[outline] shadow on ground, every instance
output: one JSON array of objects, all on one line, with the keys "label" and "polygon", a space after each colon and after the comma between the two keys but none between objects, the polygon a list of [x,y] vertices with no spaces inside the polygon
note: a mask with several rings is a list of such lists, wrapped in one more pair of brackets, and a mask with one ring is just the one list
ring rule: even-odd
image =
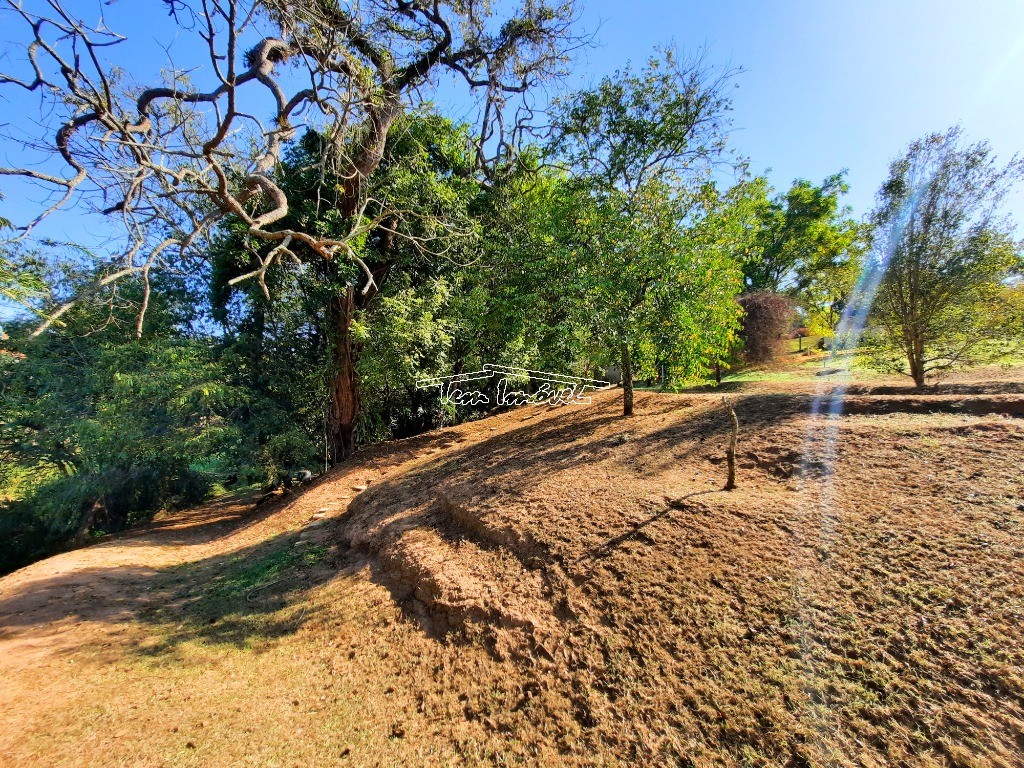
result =
[{"label": "shadow on ground", "polygon": [[333,519],[318,526],[317,541],[307,539],[298,531],[281,534],[255,545],[190,562],[159,568],[133,566],[89,567],[34,581],[28,589],[0,599],[0,623],[8,633],[45,623],[103,622],[109,624],[131,621],[147,626],[151,633],[137,650],[149,654],[160,654],[186,642],[248,647],[295,631],[312,616],[307,599],[310,590],[336,577],[348,564],[344,556],[324,542],[334,537],[331,529],[341,523]]}]

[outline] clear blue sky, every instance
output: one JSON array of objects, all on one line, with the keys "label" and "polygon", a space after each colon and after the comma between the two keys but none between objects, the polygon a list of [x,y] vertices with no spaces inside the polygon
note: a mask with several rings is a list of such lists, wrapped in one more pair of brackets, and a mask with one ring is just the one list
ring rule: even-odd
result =
[{"label": "clear blue sky", "polygon": [[[1024,151],[1024,0],[691,0],[675,2],[595,0],[587,3],[583,23],[597,32],[600,47],[585,54],[579,77],[586,80],[608,73],[628,59],[640,63],[656,44],[672,42],[683,48],[708,47],[710,61],[730,62],[745,69],[735,93],[735,146],[750,159],[755,174],[771,168],[770,180],[781,189],[798,176],[818,181],[844,167],[849,169],[849,202],[858,216],[868,211],[890,161],[914,138],[960,123],[970,140],[988,139],[1002,158]],[[1018,224],[1024,217],[1024,193],[1011,201]]]},{"label": "clear blue sky", "polygon": [[[911,139],[961,123],[969,139],[989,139],[1002,158],[1024,149],[1024,0],[858,0],[691,0],[680,2],[593,0],[585,3],[581,27],[596,34],[596,47],[582,52],[570,86],[588,85],[629,61],[640,64],[657,45],[673,43],[685,50],[707,47],[709,62],[743,67],[734,92],[734,147],[750,160],[755,174],[771,168],[770,179],[781,190],[798,176],[817,181],[843,168],[849,169],[850,202],[857,217],[867,212],[890,161]],[[102,7],[112,28],[130,37],[119,55],[130,57],[131,65],[157,71],[166,57],[160,46],[170,45],[178,63],[183,65],[196,45],[194,37],[174,29],[158,0],[71,0],[70,5],[91,20]],[[4,88],[0,90],[2,121],[31,134],[39,103]],[[0,179],[0,190],[8,194],[1,211],[11,218],[24,220],[30,201],[11,179]],[[52,237],[71,237],[83,232],[82,220],[72,212],[40,231]],[[1023,191],[1011,201],[1017,221],[1024,220]],[[3,161],[17,161],[15,148],[0,147]],[[457,102],[439,103],[459,116]],[[16,34],[7,28],[0,37],[11,40]],[[37,189],[29,197],[42,198]]]}]

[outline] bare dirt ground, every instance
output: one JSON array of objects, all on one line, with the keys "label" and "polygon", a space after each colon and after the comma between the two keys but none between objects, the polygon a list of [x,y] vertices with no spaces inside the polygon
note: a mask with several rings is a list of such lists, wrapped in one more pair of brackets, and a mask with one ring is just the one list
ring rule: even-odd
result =
[{"label": "bare dirt ground", "polygon": [[617,392],[602,393],[590,406],[528,408],[366,451],[296,495],[261,509],[237,498],[170,515],[125,536],[54,557],[0,579],[0,764],[13,766],[650,765],[1024,766],[1024,372],[985,368],[921,395],[887,379],[852,384],[841,415],[829,416],[828,383],[752,382],[727,388],[741,420],[738,490],[722,492],[727,422],[719,393],[638,394],[636,417],[623,420]]}]

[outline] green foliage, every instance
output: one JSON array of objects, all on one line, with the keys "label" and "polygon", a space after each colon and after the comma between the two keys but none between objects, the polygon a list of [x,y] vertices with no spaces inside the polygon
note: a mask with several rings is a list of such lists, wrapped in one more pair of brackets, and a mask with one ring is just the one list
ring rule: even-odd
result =
[{"label": "green foliage", "polygon": [[739,313],[733,299],[740,287],[739,261],[733,257],[733,249],[741,248],[745,199],[740,188],[723,197],[709,184],[689,194],[670,195],[667,189],[650,184],[637,192],[628,203],[616,194],[582,207],[575,221],[578,246],[570,250],[567,259],[574,267],[570,273],[584,309],[589,315],[588,327],[610,352],[625,340],[632,351],[639,378],[656,378],[663,366],[670,382],[678,385],[703,375],[715,364],[734,339]]},{"label": "green foliage", "polygon": [[836,272],[845,273],[850,263],[857,260],[860,249],[861,227],[849,217],[849,209],[839,207],[839,197],[849,191],[843,173],[828,177],[819,187],[804,179],[796,180],[786,194],[769,199],[767,186],[763,188],[764,199],[759,202],[759,230],[753,256],[744,265],[745,284],[750,291],[790,292],[794,297],[815,288],[815,283],[823,276],[831,276]]},{"label": "green foliage", "polygon": [[361,441],[369,443],[397,436],[408,436],[451,422],[455,413],[438,408],[431,393],[415,388],[416,379],[450,374],[451,369],[448,354],[451,347],[453,319],[448,311],[452,290],[444,279],[433,280],[416,289],[406,276],[403,285],[394,285],[379,299],[364,331],[364,353],[358,362],[364,405],[360,427]]},{"label": "green foliage", "polygon": [[587,185],[603,189],[615,188],[631,194],[664,175],[705,172],[728,159],[727,142],[731,104],[725,88],[734,72],[716,73],[704,64],[702,55],[682,60],[674,49],[669,48],[652,57],[638,73],[629,66],[602,80],[595,88],[579,92],[557,102],[554,110],[555,138],[551,148]]},{"label": "green foliage", "polygon": [[[7,468],[8,498],[0,508],[0,518],[13,542],[0,553],[0,569],[6,570],[59,543],[97,531],[113,531],[138,522],[164,506],[201,500],[236,445],[239,436],[228,418],[246,395],[231,386],[208,340],[189,338],[171,323],[174,302],[184,298],[170,286],[158,286],[150,308],[153,333],[140,340],[134,337],[134,318],[121,305],[84,304],[66,315],[64,328],[31,340],[18,333],[9,343],[10,352],[0,356],[3,396],[0,400],[0,457]],[[141,287],[124,284],[120,296],[139,291]]]},{"label": "green foliage", "polygon": [[[273,174],[290,203],[281,227],[347,241],[334,255],[296,243],[284,251],[251,236],[248,226],[230,217],[215,231],[201,267],[154,277],[142,337],[135,333],[144,285],[136,278],[99,288],[80,255],[14,247],[0,252],[0,297],[44,314],[72,294],[84,299],[35,339],[26,320],[10,324],[0,360],[0,572],[60,547],[137,523],[166,507],[196,502],[216,489],[277,482],[281,476],[339,459],[337,434],[364,444],[413,434],[479,415],[483,406],[445,406],[416,380],[471,371],[489,362],[591,377],[614,365],[674,389],[730,366],[746,342],[748,355],[774,346],[796,304],[811,334],[831,337],[862,269],[864,231],[839,203],[847,187],[840,173],[817,185],[801,180],[777,197],[763,178],[750,178],[728,147],[730,72],[715,73],[698,58],[682,61],[671,49],[554,105],[554,139],[545,147],[527,148],[483,182],[468,130],[426,109],[396,118],[379,162],[353,202],[353,185],[339,173],[361,139],[309,132],[291,146]],[[955,364],[995,359],[1018,351],[1024,319],[1021,249],[995,211],[1005,189],[1023,171],[1020,161],[998,170],[984,144],[960,150],[952,133],[918,142],[893,166],[874,217],[875,272],[888,265],[874,308],[873,358],[877,366],[933,372]],[[226,580],[216,600],[231,602],[294,566],[288,553],[272,553]],[[755,343],[751,306],[762,304],[761,340]],[[357,407],[333,397],[347,385]],[[732,186],[723,187],[721,169],[736,171]],[[334,428],[344,409],[345,431]]]},{"label": "green foliage", "polygon": [[[0,244],[0,300],[29,307],[30,301],[44,295],[45,284],[38,270],[38,262],[35,254],[16,244]],[[0,232],[10,229],[12,225],[7,219],[0,217]],[[0,194],[0,202],[4,196]]]},{"label": "green foliage", "polygon": [[10,248],[0,248],[0,299],[29,307],[30,301],[44,295],[45,285],[39,273],[31,268],[31,255],[27,255]]},{"label": "green foliage", "polygon": [[754,223],[750,184],[743,182],[722,196],[711,181],[714,169],[728,160],[727,136],[729,101],[723,88],[730,74],[715,76],[697,59],[681,63],[670,49],[636,74],[629,68],[562,103],[556,111],[556,137],[551,148],[576,175],[566,201],[572,209],[555,218],[571,223],[559,237],[563,294],[574,297],[584,321],[609,362],[617,352],[625,368],[634,364],[640,377],[655,377],[664,369],[668,382],[676,384],[701,376],[724,357],[735,336],[739,312],[732,299],[740,288],[739,257],[749,249],[748,234]]},{"label": "green foliage", "polygon": [[810,279],[798,294],[798,299],[805,313],[805,325],[809,335],[829,339],[833,337],[840,322],[863,266],[863,257],[859,250],[848,253],[847,257],[821,269],[815,271]]}]

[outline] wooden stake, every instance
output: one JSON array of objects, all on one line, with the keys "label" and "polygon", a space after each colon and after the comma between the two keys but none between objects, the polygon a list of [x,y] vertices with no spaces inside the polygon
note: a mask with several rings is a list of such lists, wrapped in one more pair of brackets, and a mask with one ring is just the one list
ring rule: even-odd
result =
[{"label": "wooden stake", "polygon": [[735,458],[738,439],[739,425],[738,419],[735,411],[727,398],[723,397],[723,403],[730,415],[732,424],[731,437],[729,446],[726,452],[728,475],[726,484],[724,490],[730,491],[736,488],[735,473]]}]

